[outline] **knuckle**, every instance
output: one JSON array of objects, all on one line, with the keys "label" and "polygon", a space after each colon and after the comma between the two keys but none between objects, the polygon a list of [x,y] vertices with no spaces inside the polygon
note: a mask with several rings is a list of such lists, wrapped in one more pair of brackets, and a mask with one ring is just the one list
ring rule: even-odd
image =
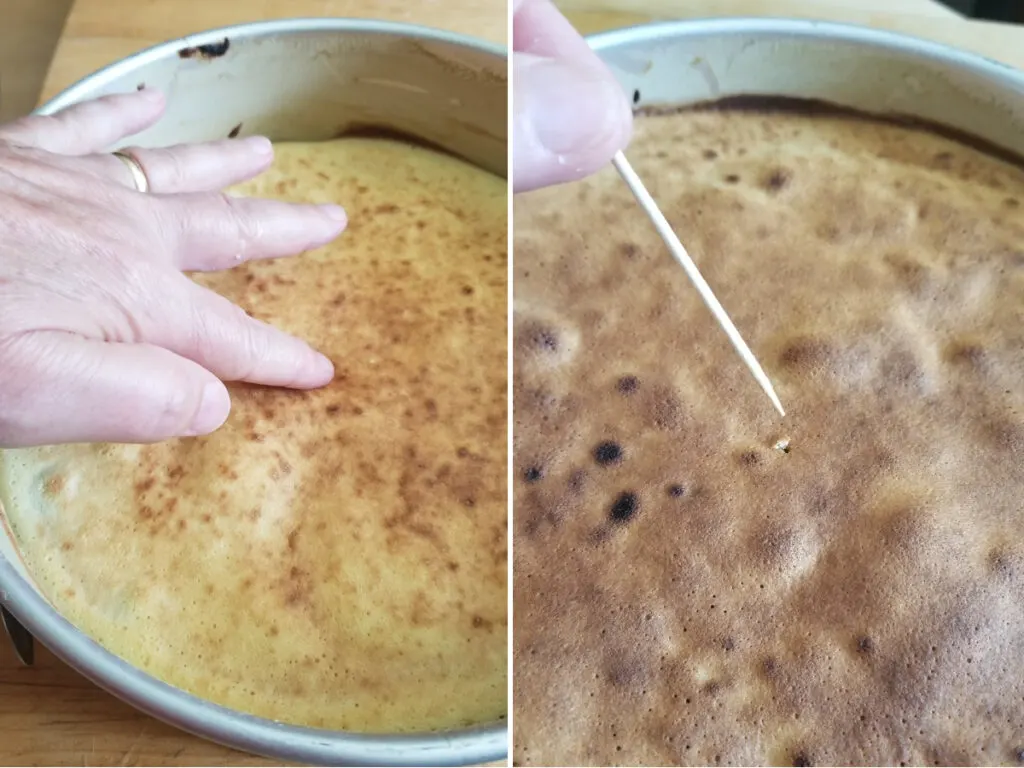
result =
[{"label": "knuckle", "polygon": [[32,137],[45,129],[50,123],[51,118],[34,115],[29,115],[12,122],[0,128],[0,141],[13,146],[23,146],[31,141]]},{"label": "knuckle", "polygon": [[253,320],[242,308],[219,296],[212,294],[207,302],[195,308],[195,316],[191,324],[193,337],[190,341],[193,348],[206,351],[204,356],[210,357],[222,378],[229,380],[245,380],[250,376],[260,358],[261,347],[252,330]]},{"label": "knuckle", "polygon": [[233,373],[233,378],[237,380],[246,380],[252,377],[256,370],[260,360],[267,358],[268,348],[265,337],[255,320],[242,309],[235,305],[231,305],[231,323],[235,330],[235,334],[239,339],[239,352],[236,362],[236,369]]},{"label": "knuckle", "polygon": [[231,229],[231,234],[240,244],[244,257],[246,246],[250,243],[257,242],[261,239],[262,233],[261,222],[250,214],[245,205],[239,200],[225,193],[218,193],[224,211],[225,221]]},{"label": "knuckle", "polygon": [[149,153],[140,150],[135,151],[135,155],[151,180],[151,183],[156,182],[159,188],[155,191],[174,191],[186,188],[189,183],[189,171],[188,164],[182,154],[184,150],[177,148],[170,148],[154,153]]}]

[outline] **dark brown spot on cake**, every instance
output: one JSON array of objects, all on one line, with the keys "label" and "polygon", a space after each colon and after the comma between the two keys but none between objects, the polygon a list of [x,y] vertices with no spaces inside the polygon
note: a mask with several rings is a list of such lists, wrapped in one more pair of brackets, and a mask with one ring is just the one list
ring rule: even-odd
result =
[{"label": "dark brown spot on cake", "polygon": [[593,450],[592,454],[594,459],[599,465],[606,466],[620,462],[623,456],[623,451],[621,447],[618,443],[611,441],[606,441],[597,445]]},{"label": "dark brown spot on cake", "polygon": [[776,194],[782,191],[789,183],[792,177],[791,172],[785,169],[779,168],[771,171],[766,178],[763,185],[765,190],[771,194]]},{"label": "dark brown spot on cake", "polygon": [[745,466],[751,467],[760,464],[761,458],[757,451],[753,450],[747,450],[740,453],[738,458],[740,463]]},{"label": "dark brown spot on cake", "polygon": [[946,359],[951,363],[955,365],[961,365],[978,370],[982,369],[985,365],[987,357],[985,350],[981,345],[968,342],[958,342],[950,345],[946,350]]},{"label": "dark brown spot on cake", "polygon": [[780,355],[780,362],[784,367],[794,369],[801,369],[805,372],[809,372],[826,364],[829,360],[833,353],[832,347],[826,342],[811,338],[799,338],[793,340],[784,347]]},{"label": "dark brown spot on cake", "polygon": [[526,483],[535,483],[543,478],[543,469],[538,466],[531,466],[525,470],[523,477]]},{"label": "dark brown spot on cake", "polygon": [[625,523],[632,519],[638,511],[639,507],[639,500],[635,492],[625,491],[620,494],[613,502],[609,511],[609,516],[612,521],[616,523]]},{"label": "dark brown spot on cake", "polygon": [[994,576],[1001,579],[1010,579],[1015,575],[1014,560],[1012,555],[1008,552],[1002,549],[997,549],[990,552],[987,557],[987,564],[989,572]]},{"label": "dark brown spot on cake", "polygon": [[538,327],[534,329],[529,338],[531,345],[536,349],[547,352],[557,352],[560,346],[557,332],[554,329],[546,327]]},{"label": "dark brown spot on cake", "polygon": [[627,395],[633,394],[637,389],[639,385],[639,379],[635,376],[628,375],[619,378],[616,385],[617,390],[620,394]]}]

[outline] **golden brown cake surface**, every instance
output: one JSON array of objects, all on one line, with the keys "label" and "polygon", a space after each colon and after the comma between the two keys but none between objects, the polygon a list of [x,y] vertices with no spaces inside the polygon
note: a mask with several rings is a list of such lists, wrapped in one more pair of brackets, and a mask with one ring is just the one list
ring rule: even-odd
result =
[{"label": "golden brown cake surface", "polygon": [[1024,170],[924,130],[851,117],[739,111],[691,111],[638,118],[629,157],[771,378],[789,414],[781,421],[611,168],[584,182],[522,196],[515,202],[514,401],[514,762],[521,765],[652,764],[1019,764],[1024,762]]},{"label": "golden brown cake surface", "polygon": [[233,411],[227,425],[210,437],[146,446],[70,446],[6,452],[2,457],[6,504],[26,560],[46,593],[61,612],[116,653],[170,683],[229,707],[292,723],[374,732],[444,729],[503,718],[507,704],[506,536],[507,514],[507,220],[505,182],[446,155],[392,141],[346,138],[325,144],[278,144],[275,168],[239,191],[296,200],[341,203],[349,211],[350,227],[334,244],[296,258],[255,264],[196,277],[261,318],[305,338],[335,361],[337,377],[326,389],[304,392],[232,386]]}]

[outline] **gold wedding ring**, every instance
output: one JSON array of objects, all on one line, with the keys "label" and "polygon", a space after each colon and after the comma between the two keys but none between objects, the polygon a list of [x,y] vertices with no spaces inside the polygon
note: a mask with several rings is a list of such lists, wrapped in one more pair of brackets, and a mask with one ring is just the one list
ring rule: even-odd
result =
[{"label": "gold wedding ring", "polygon": [[133,182],[137,191],[144,194],[149,192],[150,186],[148,178],[142,166],[130,152],[118,150],[111,153],[123,162],[129,170],[132,176]]}]

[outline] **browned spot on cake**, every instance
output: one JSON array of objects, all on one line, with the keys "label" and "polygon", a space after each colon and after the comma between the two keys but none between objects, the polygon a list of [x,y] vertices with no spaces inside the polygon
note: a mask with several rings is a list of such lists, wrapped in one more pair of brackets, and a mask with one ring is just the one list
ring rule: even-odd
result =
[{"label": "browned spot on cake", "polygon": [[619,393],[625,395],[633,394],[637,389],[639,385],[639,380],[634,376],[622,376],[617,382],[616,387]]},{"label": "browned spot on cake", "polygon": [[913,291],[919,291],[927,283],[929,270],[923,265],[905,254],[897,253],[891,253],[886,256],[886,262],[891,268],[898,279],[905,287]]},{"label": "browned spot on cake", "polygon": [[946,359],[952,364],[965,366],[979,371],[984,369],[986,364],[986,354],[984,348],[979,344],[968,342],[956,342],[947,347],[945,355]]},{"label": "browned spot on cake", "polygon": [[757,451],[753,450],[745,450],[739,454],[739,462],[743,465],[748,467],[757,465],[761,462],[761,458]]},{"label": "browned spot on cake", "polygon": [[766,191],[772,194],[778,194],[788,185],[792,178],[792,174],[788,169],[778,168],[771,171],[765,179],[763,185]]},{"label": "browned spot on cake", "polygon": [[835,353],[827,341],[806,337],[795,339],[785,345],[780,355],[780,361],[783,366],[794,369],[806,374],[827,365]]},{"label": "browned spot on cake", "polygon": [[66,479],[64,474],[59,472],[52,472],[46,478],[43,484],[43,491],[44,495],[50,498],[59,496],[64,490],[66,483]]}]

